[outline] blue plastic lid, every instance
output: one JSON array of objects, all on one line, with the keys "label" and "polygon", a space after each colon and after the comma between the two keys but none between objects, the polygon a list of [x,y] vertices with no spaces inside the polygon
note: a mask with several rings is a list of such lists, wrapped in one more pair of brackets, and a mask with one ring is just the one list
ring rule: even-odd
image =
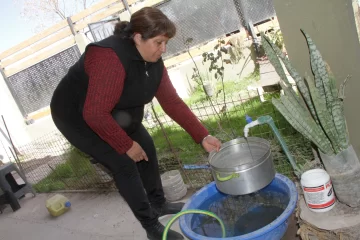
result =
[{"label": "blue plastic lid", "polygon": [[71,208],[71,204],[70,201],[66,201],[68,202],[65,202],[65,207],[69,208],[70,206]]},{"label": "blue plastic lid", "polygon": [[252,122],[252,118],[250,116],[246,115],[246,121],[247,123],[251,123]]}]

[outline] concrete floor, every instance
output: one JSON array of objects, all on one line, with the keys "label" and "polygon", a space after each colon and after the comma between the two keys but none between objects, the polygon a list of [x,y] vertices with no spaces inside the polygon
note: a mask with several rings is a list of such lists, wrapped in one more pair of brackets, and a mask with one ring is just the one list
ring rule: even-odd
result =
[{"label": "concrete floor", "polygon": [[[55,194],[40,194],[33,198],[31,194],[27,194],[26,197],[20,200],[21,208],[14,213],[8,205],[0,217],[0,240],[40,240],[38,239],[68,240],[147,240],[145,232],[130,211],[127,205],[117,192],[101,194],[97,193],[69,193],[63,194],[70,199],[72,206],[70,210],[61,216],[55,218],[50,216],[45,206],[46,199]],[[288,230],[283,240],[295,240],[297,228],[294,219],[292,219]],[[165,224],[172,216],[166,216],[159,220]],[[172,227],[172,229],[180,232],[177,220]],[[188,192],[187,196],[182,200],[185,201],[190,197],[193,192]]]},{"label": "concrete floor", "polygon": [[46,199],[54,194],[40,194],[33,198],[30,193],[20,201],[22,208],[15,212],[12,211],[8,206],[0,216],[0,240],[7,240],[13,239],[20,240],[24,239],[33,240],[37,239],[72,240],[93,240],[146,239],[145,231],[143,231],[140,225],[131,213],[123,199],[115,192],[105,194],[93,193],[70,193],[63,194],[70,199],[72,206],[68,212],[56,218],[49,215],[45,206]]}]

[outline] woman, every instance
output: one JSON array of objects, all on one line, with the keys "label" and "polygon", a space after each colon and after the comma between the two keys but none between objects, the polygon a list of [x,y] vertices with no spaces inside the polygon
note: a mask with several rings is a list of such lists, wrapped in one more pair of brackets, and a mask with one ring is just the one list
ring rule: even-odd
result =
[{"label": "woman", "polygon": [[[179,97],[172,85],[161,57],[165,51],[167,42],[175,35],[176,29],[173,23],[157,8],[146,7],[133,14],[129,22],[121,22],[116,25],[114,35],[96,43],[89,44],[79,61],[71,67],[54,92],[51,103],[51,111],[54,123],[71,144],[88,154],[110,170],[119,191],[147,233],[148,239],[160,239],[165,227],[159,223],[158,217],[167,214],[174,214],[182,210],[183,203],[168,203],[164,197],[158,166],[155,147],[151,137],[142,124],[144,112],[144,106],[156,97],[166,113],[191,135],[196,143],[201,143],[206,151],[219,150],[221,144],[219,140],[211,136]],[[181,235],[174,231],[170,231],[168,239],[184,239]]]}]

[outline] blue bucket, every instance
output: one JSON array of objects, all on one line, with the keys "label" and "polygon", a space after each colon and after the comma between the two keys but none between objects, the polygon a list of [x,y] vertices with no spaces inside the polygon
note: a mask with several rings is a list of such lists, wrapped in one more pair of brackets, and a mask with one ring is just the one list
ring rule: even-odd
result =
[{"label": "blue bucket", "polygon": [[[232,237],[228,237],[223,239],[232,240],[280,240],[284,235],[288,227],[288,220],[290,216],[294,211],[297,204],[298,194],[295,184],[288,178],[281,174],[277,173],[271,183],[260,191],[280,191],[286,194],[289,198],[289,202],[286,208],[278,218],[269,224],[255,231],[243,235]],[[197,209],[206,201],[213,198],[217,199],[219,195],[224,195],[217,190],[215,182],[212,182],[204,187],[194,194],[184,206],[182,210]],[[191,223],[196,214],[188,214],[180,217],[179,222],[181,230],[186,237],[193,240],[217,240],[221,238],[218,238],[209,237],[198,234],[191,229]]]}]

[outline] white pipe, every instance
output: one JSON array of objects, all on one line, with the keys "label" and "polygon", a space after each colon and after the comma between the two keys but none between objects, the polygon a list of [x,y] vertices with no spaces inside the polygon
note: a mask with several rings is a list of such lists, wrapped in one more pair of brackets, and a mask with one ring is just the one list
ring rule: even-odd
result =
[{"label": "white pipe", "polygon": [[252,121],[252,122],[247,124],[244,128],[244,135],[246,139],[248,137],[248,133],[250,128],[260,124],[258,120],[254,120],[256,121]]}]

